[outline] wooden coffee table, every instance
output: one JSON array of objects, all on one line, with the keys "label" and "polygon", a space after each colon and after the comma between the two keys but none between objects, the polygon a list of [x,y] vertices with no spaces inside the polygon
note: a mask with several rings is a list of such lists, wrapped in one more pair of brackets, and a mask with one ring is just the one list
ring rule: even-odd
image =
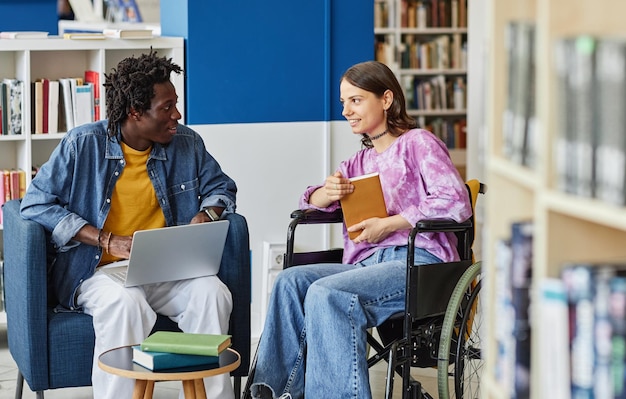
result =
[{"label": "wooden coffee table", "polygon": [[112,349],[101,354],[98,359],[98,364],[101,369],[112,374],[136,380],[132,399],[152,399],[155,381],[182,381],[185,399],[206,399],[206,395],[203,378],[230,372],[238,367],[241,361],[240,356],[235,350],[228,348],[219,355],[219,363],[215,364],[181,368],[154,372],[132,362],[132,346],[126,346]]}]

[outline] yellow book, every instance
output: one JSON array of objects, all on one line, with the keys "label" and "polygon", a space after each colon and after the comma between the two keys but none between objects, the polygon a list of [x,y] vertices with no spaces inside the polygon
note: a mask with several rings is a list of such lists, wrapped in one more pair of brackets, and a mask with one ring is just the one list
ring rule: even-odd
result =
[{"label": "yellow book", "polygon": [[24,170],[20,169],[18,170],[19,180],[19,197],[20,199],[24,197],[26,190],[26,174]]},{"label": "yellow book", "polygon": [[32,88],[34,93],[33,97],[34,101],[31,113],[34,117],[34,133],[39,134],[43,133],[43,116],[44,96],[43,81],[40,79],[32,83]]},{"label": "yellow book", "polygon": [[[378,217],[383,218],[388,216],[380,180],[378,173],[374,173],[356,177],[350,179],[354,187],[354,191],[343,197],[340,201],[344,217],[344,222],[347,228],[365,220],[374,217]],[[360,230],[353,232],[348,232],[350,239],[356,238],[360,234]]]}]

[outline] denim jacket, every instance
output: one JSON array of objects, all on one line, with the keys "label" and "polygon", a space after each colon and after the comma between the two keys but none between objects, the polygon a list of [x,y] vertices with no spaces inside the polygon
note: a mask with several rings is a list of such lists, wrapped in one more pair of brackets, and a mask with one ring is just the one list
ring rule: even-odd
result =
[{"label": "denim jacket", "polygon": [[[84,225],[90,224],[100,229],[104,224],[110,209],[110,199],[115,185],[125,166],[122,150],[120,145],[121,135],[119,128],[116,137],[109,138],[106,130],[107,120],[83,125],[69,131],[51,154],[50,158],[40,169],[29,186],[21,204],[21,213],[24,218],[36,221],[51,233],[52,242],[56,249],[56,257],[48,269],[49,280],[61,304],[75,310],[75,293],[82,281],[92,276],[100,260],[101,252],[96,246],[80,243],[72,239]],[[223,172],[215,159],[207,152],[203,140],[194,130],[179,124],[176,134],[168,145],[154,144],[147,162],[147,169],[168,226],[188,224],[201,208],[208,206],[224,206],[227,213],[235,212],[236,183]]]}]

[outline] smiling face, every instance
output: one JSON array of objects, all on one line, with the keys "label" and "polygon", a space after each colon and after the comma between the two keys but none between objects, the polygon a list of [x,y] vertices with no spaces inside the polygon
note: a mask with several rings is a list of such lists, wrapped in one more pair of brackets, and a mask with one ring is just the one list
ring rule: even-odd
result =
[{"label": "smiling face", "polygon": [[344,78],[340,85],[340,100],[343,105],[343,110],[342,114],[348,121],[354,133],[375,135],[381,133],[387,129],[386,116],[385,111],[388,107],[388,95],[391,93],[388,91],[380,98],[373,93],[357,87],[349,82]]},{"label": "smiling face", "polygon": [[150,147],[153,143],[168,144],[172,139],[176,132],[178,121],[182,116],[176,106],[178,97],[174,85],[169,81],[162,83],[158,83],[154,85],[154,96],[151,100],[150,108],[142,112],[134,110],[131,110],[130,114],[124,124],[122,131],[124,142],[136,150],[144,150]]}]

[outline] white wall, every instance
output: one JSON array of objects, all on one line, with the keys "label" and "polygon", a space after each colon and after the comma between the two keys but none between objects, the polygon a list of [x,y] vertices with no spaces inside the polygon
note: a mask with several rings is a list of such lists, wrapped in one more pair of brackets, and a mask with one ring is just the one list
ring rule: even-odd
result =
[{"label": "white wall", "polygon": [[[285,243],[290,212],[298,207],[298,199],[308,185],[321,184],[327,175],[333,172],[340,161],[350,156],[360,148],[360,136],[353,134],[346,121],[334,122],[313,122],[213,125],[191,125],[204,139],[208,150],[218,161],[226,174],[236,181],[238,188],[238,212],[246,217],[249,226],[252,270],[252,336],[257,337],[262,329],[261,308],[263,257],[263,242]],[[310,227],[302,228],[297,236],[299,248],[327,248],[331,243],[330,228]],[[333,229],[332,245],[341,245],[341,239]]]}]

